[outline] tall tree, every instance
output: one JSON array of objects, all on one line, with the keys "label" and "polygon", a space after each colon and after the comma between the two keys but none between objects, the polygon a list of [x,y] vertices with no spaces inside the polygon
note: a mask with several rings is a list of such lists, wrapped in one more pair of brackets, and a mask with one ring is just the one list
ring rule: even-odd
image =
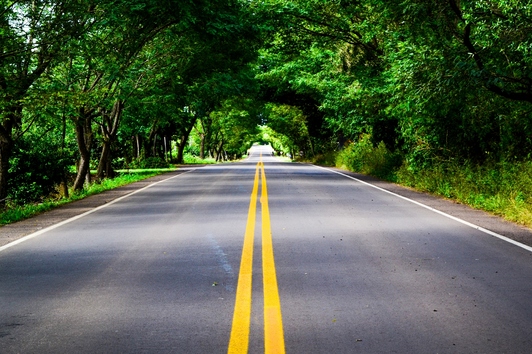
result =
[{"label": "tall tree", "polygon": [[530,96],[531,91],[530,52],[531,39],[529,1],[523,2],[495,0],[485,1],[453,1],[433,3],[422,0],[397,2],[369,1],[279,1],[253,2],[263,23],[270,24],[269,43],[263,50],[260,77],[269,94],[264,97],[286,104],[278,98],[294,96],[309,97],[315,101],[326,125],[336,131],[338,142],[356,138],[362,132],[371,134],[374,144],[383,141],[389,149],[403,148],[408,158],[429,160],[436,156],[466,158],[481,160],[489,156],[522,156],[531,143]]},{"label": "tall tree", "polygon": [[[115,138],[124,106],[125,93],[122,86],[128,71],[145,45],[155,38],[161,31],[177,23],[181,19],[175,16],[185,16],[182,11],[178,13],[167,13],[168,9],[156,1],[149,2],[132,0],[125,2],[115,2],[105,9],[106,21],[94,31],[85,36],[81,45],[76,47],[71,55],[81,62],[83,68],[80,72],[76,84],[77,92],[83,95],[88,95],[92,98],[78,107],[78,114],[73,116],[80,155],[80,159],[77,176],[74,185],[74,190],[80,190],[88,176],[91,157],[91,146],[93,138],[93,120],[100,115],[102,121],[100,125],[103,135],[103,140],[102,162],[99,167],[99,176],[103,176],[104,166],[109,167],[108,157],[110,145]],[[171,7],[176,8],[175,4],[171,3]]]},{"label": "tall tree", "polygon": [[64,53],[64,49],[69,41],[77,38],[91,28],[98,19],[95,13],[96,7],[92,1],[86,0],[63,2],[44,0],[21,0],[4,2],[0,6],[0,158],[0,206],[4,203],[7,196],[7,187],[9,160],[16,137],[15,133],[21,125],[23,116],[24,100],[35,83],[57,60]]}]

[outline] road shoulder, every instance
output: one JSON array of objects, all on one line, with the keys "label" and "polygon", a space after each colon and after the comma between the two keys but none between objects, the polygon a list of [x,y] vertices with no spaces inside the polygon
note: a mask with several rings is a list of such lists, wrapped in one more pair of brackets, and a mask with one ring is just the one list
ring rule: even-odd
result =
[{"label": "road shoulder", "polygon": [[81,214],[145,187],[149,185],[172,177],[178,175],[196,168],[195,166],[188,168],[181,168],[177,170],[159,175],[140,181],[94,195],[88,197],[81,200],[75,201],[38,215],[34,217],[0,227],[0,247],[36,232]]},{"label": "road shoulder", "polygon": [[342,173],[404,197],[415,201],[450,215],[481,227],[531,247],[532,245],[532,230],[528,228],[515,223],[510,222],[502,218],[483,211],[474,209],[466,205],[418,191],[389,182],[383,181],[374,177],[335,168],[328,168],[328,169]]}]

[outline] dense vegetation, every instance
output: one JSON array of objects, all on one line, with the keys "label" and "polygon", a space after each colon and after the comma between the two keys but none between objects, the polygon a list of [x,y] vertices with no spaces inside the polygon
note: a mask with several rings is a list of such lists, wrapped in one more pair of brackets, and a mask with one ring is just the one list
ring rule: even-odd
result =
[{"label": "dense vegetation", "polygon": [[[422,188],[493,210],[493,200],[502,200],[525,211],[532,209],[532,191],[530,186],[532,135],[532,1],[502,0],[397,1],[249,0],[165,0],[74,0],[10,0],[0,6],[0,203],[12,205],[39,200],[57,191],[59,184],[80,192],[94,174],[98,181],[113,176],[115,169],[183,162],[184,156],[211,157],[217,161],[241,157],[253,141],[270,142],[280,153],[328,162]],[[529,215],[509,217],[532,225]]]}]

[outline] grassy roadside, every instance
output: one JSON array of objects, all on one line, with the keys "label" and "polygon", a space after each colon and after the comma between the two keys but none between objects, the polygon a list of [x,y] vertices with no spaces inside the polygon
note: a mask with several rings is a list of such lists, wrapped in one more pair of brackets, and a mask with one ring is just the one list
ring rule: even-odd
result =
[{"label": "grassy roadside", "polygon": [[375,147],[362,141],[362,144],[353,145],[339,152],[321,156],[314,162],[336,167],[351,171],[370,175],[424,192],[443,197],[502,217],[510,221],[532,228],[532,161],[500,162],[492,162],[481,165],[466,162],[446,161],[433,162],[430,166],[415,167],[402,160],[400,156],[387,151],[383,144]]},{"label": "grassy roadside", "polygon": [[422,171],[415,172],[403,165],[395,174],[397,183],[457,201],[477,209],[483,210],[502,217],[510,221],[532,228],[532,162],[501,162],[484,165],[462,164],[447,162]]},{"label": "grassy roadside", "polygon": [[165,169],[141,169],[125,171],[117,171],[120,173],[116,178],[103,180],[99,183],[93,183],[82,191],[75,193],[71,192],[69,198],[53,199],[49,199],[45,200],[41,203],[36,204],[16,205],[8,206],[4,211],[0,212],[0,226],[5,225],[26,219],[49,210],[53,209],[62,205],[113,189],[152,177],[166,172],[175,171],[175,168],[167,168]]},{"label": "grassy roadside", "polygon": [[216,160],[213,158],[206,158],[202,159],[198,157],[193,155],[185,154],[183,158],[185,164],[217,164]]}]

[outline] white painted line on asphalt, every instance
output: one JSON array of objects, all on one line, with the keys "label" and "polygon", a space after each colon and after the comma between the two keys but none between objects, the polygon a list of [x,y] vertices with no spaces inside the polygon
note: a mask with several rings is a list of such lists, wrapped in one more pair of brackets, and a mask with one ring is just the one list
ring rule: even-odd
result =
[{"label": "white painted line on asphalt", "polygon": [[312,165],[312,166],[334,173],[338,174],[361,183],[402,199],[415,204],[424,208],[451,219],[475,229],[482,232],[490,235],[517,246],[522,248],[532,253],[532,247],[526,245],[502,235],[479,226],[441,211],[421,203],[414,200],[400,195],[356,178],[348,175],[341,172],[320,166]]},{"label": "white painted line on asphalt", "polygon": [[155,182],[138,190],[132,192],[121,197],[115,199],[105,204],[73,217],[33,233],[25,236],[12,242],[0,247],[0,252],[23,242],[52,230],[88,215],[109,206],[122,200],[135,194],[145,190],[154,186],[158,184],[172,179],[180,176],[187,173],[194,171],[196,169],[193,169],[157,182]]}]

